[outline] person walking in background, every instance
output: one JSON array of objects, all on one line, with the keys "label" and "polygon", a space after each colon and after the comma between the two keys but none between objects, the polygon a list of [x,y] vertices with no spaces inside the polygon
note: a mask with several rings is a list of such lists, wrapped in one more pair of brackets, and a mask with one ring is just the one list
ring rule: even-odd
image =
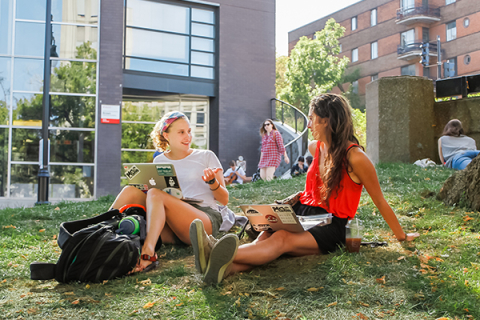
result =
[{"label": "person walking in background", "polygon": [[305,160],[303,156],[299,156],[299,157],[296,164],[292,167],[291,171],[291,175],[292,177],[301,175],[307,172],[308,168],[309,167],[305,164]]},{"label": "person walking in background", "polygon": [[266,119],[262,124],[260,130],[260,134],[262,138],[261,153],[260,161],[258,165],[260,169],[260,175],[262,179],[268,181],[272,180],[276,169],[280,164],[282,155],[284,155],[284,159],[287,164],[289,163],[289,159],[283,143],[283,139],[280,133],[271,119]]},{"label": "person walking in background", "polygon": [[438,148],[440,160],[444,166],[458,170],[463,170],[480,152],[476,147],[476,143],[475,140],[465,135],[461,122],[457,119],[452,119],[445,125],[442,135],[438,141]]}]

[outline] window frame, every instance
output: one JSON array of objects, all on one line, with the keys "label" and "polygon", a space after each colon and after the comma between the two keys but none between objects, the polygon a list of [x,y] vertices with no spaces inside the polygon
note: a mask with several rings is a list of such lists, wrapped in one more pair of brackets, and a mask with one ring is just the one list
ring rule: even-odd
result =
[{"label": "window frame", "polygon": [[378,13],[377,8],[375,8],[371,10],[370,20],[371,24],[370,23],[371,27],[372,27],[377,25],[378,21]]},{"label": "window frame", "polygon": [[[457,35],[456,20],[455,20],[445,24],[446,29],[446,40],[447,42],[455,40],[457,37]],[[454,25],[454,27],[453,28],[449,28],[449,25]]]},{"label": "window frame", "polygon": [[351,31],[354,31],[358,29],[358,20],[357,16],[355,16],[351,18]]},{"label": "window frame", "polygon": [[[378,57],[378,41],[375,41],[371,43],[371,60],[377,59]],[[375,51],[374,49],[375,47]]]},{"label": "window frame", "polygon": [[352,55],[351,53],[352,57],[351,57],[352,59],[352,63],[357,62],[359,60],[358,47],[353,49],[352,50]]}]

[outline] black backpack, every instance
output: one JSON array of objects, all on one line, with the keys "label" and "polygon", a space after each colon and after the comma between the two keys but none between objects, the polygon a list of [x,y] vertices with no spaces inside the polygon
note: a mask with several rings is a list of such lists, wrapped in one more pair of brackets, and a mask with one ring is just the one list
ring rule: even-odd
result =
[{"label": "black backpack", "polygon": [[[143,206],[129,205],[119,209],[114,209],[93,218],[61,223],[57,242],[62,251],[59,259],[56,264],[51,263],[33,262],[30,266],[32,280],[47,280],[55,278],[58,282],[67,283],[71,281],[90,282],[100,282],[124,276],[135,267],[140,255],[141,246],[146,235],[145,217],[146,215]],[[120,221],[125,217],[131,215],[140,220],[140,235],[123,235],[116,232]],[[156,250],[161,246],[160,237],[157,243]]]}]

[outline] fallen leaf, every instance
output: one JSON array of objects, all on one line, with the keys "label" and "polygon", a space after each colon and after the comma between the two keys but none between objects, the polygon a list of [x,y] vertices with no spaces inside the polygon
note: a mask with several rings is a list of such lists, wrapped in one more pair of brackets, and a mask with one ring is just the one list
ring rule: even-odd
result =
[{"label": "fallen leaf", "polygon": [[308,289],[306,290],[310,292],[315,292],[319,290],[319,289],[315,287],[312,287]]},{"label": "fallen leaf", "polygon": [[70,304],[74,304],[75,305],[80,303],[80,299],[79,301],[78,299],[74,301]]},{"label": "fallen leaf", "polygon": [[74,292],[64,292],[64,295],[75,295]]},{"label": "fallen leaf", "polygon": [[25,259],[26,261],[27,259],[27,257],[25,255],[21,255],[21,257]]},{"label": "fallen leaf", "polygon": [[55,240],[57,239],[57,235],[53,235],[52,239]]},{"label": "fallen leaf", "polygon": [[37,231],[39,232],[45,232],[45,229],[41,229],[39,230]]},{"label": "fallen leaf", "polygon": [[361,305],[367,307],[369,307],[369,304],[361,302],[358,303]]},{"label": "fallen leaf", "polygon": [[468,215],[466,216],[462,219],[466,222],[470,220],[473,220],[475,218],[469,217]]},{"label": "fallen leaf", "polygon": [[386,283],[385,279],[385,275],[380,278],[377,278],[376,281],[378,283],[384,284]]},{"label": "fallen leaf", "polygon": [[279,287],[274,290],[279,291],[286,289],[283,287]]},{"label": "fallen leaf", "polygon": [[114,296],[113,295],[108,293],[105,293],[105,296],[110,297]]},{"label": "fallen leaf", "polygon": [[397,258],[398,261],[403,260],[405,260],[405,256],[399,256],[401,257]]},{"label": "fallen leaf", "polygon": [[153,302],[149,302],[147,303],[142,307],[145,309],[151,308],[156,304]]},{"label": "fallen leaf", "polygon": [[175,305],[178,307],[184,304],[183,303],[183,302],[180,303]]},{"label": "fallen leaf", "polygon": [[11,228],[16,229],[16,227],[12,225],[8,225],[10,226],[3,226],[3,228],[8,229],[6,228]]},{"label": "fallen leaf", "polygon": [[368,320],[369,318],[363,314],[361,313],[357,313],[356,316],[357,316],[361,319],[364,320]]},{"label": "fallen leaf", "polygon": [[336,306],[338,302],[333,302],[329,304],[328,303],[327,307]]},{"label": "fallen leaf", "polygon": [[146,285],[150,285],[152,283],[150,279],[145,279],[147,280],[140,281],[141,284]]},{"label": "fallen leaf", "polygon": [[6,283],[7,281],[5,278],[2,282],[2,283]]},{"label": "fallen leaf", "polygon": [[91,288],[90,287],[90,285],[88,284],[84,287],[87,289]]},{"label": "fallen leaf", "polygon": [[54,210],[55,210],[57,211],[61,209],[58,207],[57,206]]}]

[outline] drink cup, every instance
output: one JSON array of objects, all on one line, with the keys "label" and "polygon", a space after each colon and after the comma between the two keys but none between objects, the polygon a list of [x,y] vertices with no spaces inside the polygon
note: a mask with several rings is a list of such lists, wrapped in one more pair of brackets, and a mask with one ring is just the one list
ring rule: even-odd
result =
[{"label": "drink cup", "polygon": [[360,246],[362,240],[363,234],[363,227],[358,219],[352,219],[354,220],[350,220],[346,226],[346,247],[347,251],[352,253],[357,252],[359,252]]}]

